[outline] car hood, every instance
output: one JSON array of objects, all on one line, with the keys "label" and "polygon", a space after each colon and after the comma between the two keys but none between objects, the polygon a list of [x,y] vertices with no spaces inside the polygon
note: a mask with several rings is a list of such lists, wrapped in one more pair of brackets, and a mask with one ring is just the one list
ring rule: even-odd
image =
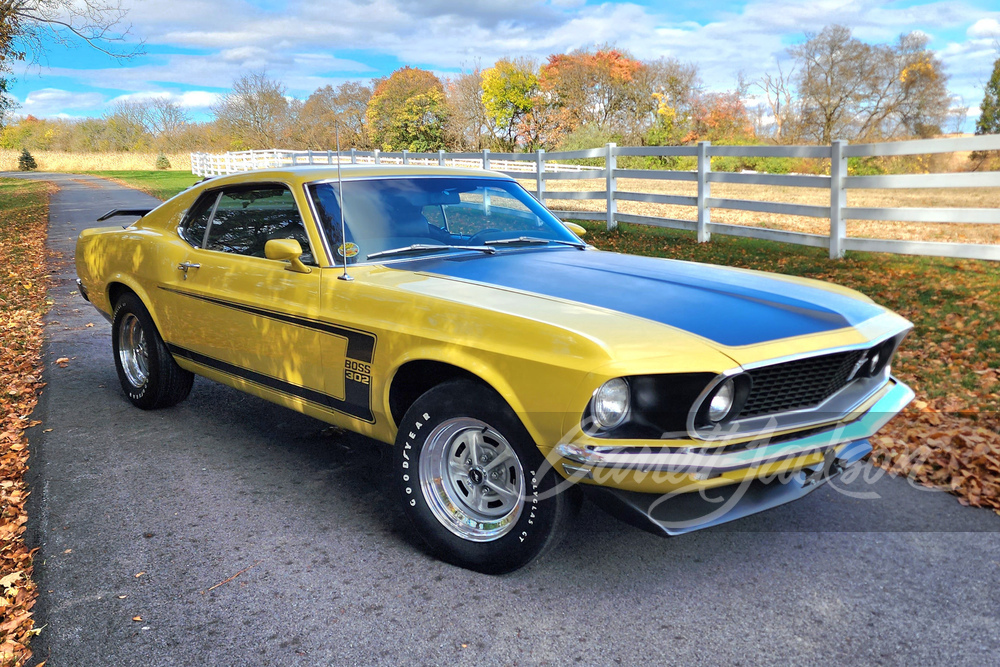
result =
[{"label": "car hood", "polygon": [[565,249],[505,250],[493,255],[460,255],[409,260],[386,266],[575,302],[651,320],[729,347],[761,344],[785,338],[822,333],[855,326],[887,312],[858,293],[815,281],[712,265],[591,250]]}]

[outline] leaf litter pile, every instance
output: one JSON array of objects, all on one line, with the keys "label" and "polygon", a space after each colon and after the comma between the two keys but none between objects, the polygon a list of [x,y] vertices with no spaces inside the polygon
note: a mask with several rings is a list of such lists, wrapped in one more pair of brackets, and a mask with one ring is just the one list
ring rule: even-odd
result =
[{"label": "leaf litter pile", "polygon": [[0,210],[4,211],[0,224],[0,393],[0,441],[0,666],[24,664],[31,656],[29,641],[35,631],[31,611],[38,593],[32,578],[32,554],[26,547],[23,539],[27,518],[24,505],[29,492],[23,477],[28,465],[28,447],[24,430],[39,423],[30,419],[41,386],[42,316],[47,308],[46,299],[47,277],[45,248],[49,184],[2,179],[0,183]]},{"label": "leaf litter pile", "polygon": [[894,374],[912,387],[918,398],[873,438],[872,462],[886,470],[956,494],[961,504],[994,509],[1000,515],[1000,270],[1000,263],[850,252],[844,260],[830,261],[827,250],[715,235],[709,243],[701,244],[688,232],[625,224],[610,233],[599,223],[580,221],[589,231],[587,239],[599,248],[635,254],[666,257],[784,273],[829,281],[856,289],[915,323],[913,331],[904,342],[892,365]]}]

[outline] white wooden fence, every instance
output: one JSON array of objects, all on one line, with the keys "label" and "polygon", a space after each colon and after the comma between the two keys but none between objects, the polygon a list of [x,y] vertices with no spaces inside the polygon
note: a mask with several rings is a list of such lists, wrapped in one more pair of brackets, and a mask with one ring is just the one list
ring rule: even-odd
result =
[{"label": "white wooden fence", "polygon": [[[598,148],[573,151],[502,154],[485,150],[480,153],[392,153],[344,151],[340,160],[351,163],[432,164],[488,168],[523,180],[530,173],[535,181],[538,200],[606,200],[606,211],[553,211],[567,218],[604,220],[609,230],[624,222],[695,231],[700,242],[709,241],[713,233],[828,248],[832,258],[843,257],[845,250],[992,260],[1000,261],[1000,245],[857,238],[846,235],[846,220],[864,220],[955,223],[1000,224],[1000,208],[875,208],[847,206],[848,189],[884,189],[1000,187],[1000,172],[861,176],[848,176],[847,159],[852,157],[919,155],[954,152],[1000,150],[1000,134],[970,137],[850,145],[844,141],[836,141],[830,146],[714,146],[704,141],[695,146],[621,147],[611,144]],[[192,173],[209,176],[261,168],[305,164],[336,164],[336,152],[270,150],[211,155],[200,153],[191,154]],[[808,158],[829,159],[831,176],[816,175],[712,172],[711,156]],[[712,182],[829,189],[830,206],[718,198],[710,196]],[[830,233],[823,235],[711,222],[711,210],[716,208],[830,219]],[[618,191],[617,178],[697,182],[697,196]],[[697,157],[696,171],[617,168],[617,158],[624,156]],[[633,201],[694,207],[695,219],[689,220],[619,213],[617,201]],[[592,191],[546,191],[546,181],[555,179],[604,179],[605,189]],[[556,160],[603,158],[603,167],[561,164]]]}]

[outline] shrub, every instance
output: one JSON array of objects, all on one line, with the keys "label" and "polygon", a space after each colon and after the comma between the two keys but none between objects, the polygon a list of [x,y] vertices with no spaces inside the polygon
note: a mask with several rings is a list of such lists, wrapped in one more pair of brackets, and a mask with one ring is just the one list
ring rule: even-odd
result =
[{"label": "shrub", "polygon": [[26,148],[23,148],[18,159],[18,169],[21,171],[31,171],[37,169],[37,164],[34,158]]},{"label": "shrub", "polygon": [[157,156],[155,162],[155,169],[160,170],[167,170],[171,168],[171,165],[167,157],[161,152]]}]

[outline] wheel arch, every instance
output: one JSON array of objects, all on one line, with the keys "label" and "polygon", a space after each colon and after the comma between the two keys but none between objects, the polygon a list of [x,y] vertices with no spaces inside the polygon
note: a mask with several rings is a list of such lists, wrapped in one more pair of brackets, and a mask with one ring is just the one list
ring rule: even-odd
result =
[{"label": "wheel arch", "polygon": [[113,320],[116,302],[126,293],[134,294],[142,303],[162,336],[163,329],[157,311],[154,307],[148,293],[140,286],[134,282],[125,278],[119,274],[111,278],[106,286],[105,291],[108,301],[110,315]]},{"label": "wheel arch", "polygon": [[405,362],[397,368],[390,382],[387,394],[389,414],[395,426],[399,424],[409,407],[422,395],[437,385],[456,379],[465,379],[476,382],[496,391],[486,380],[472,372],[451,363],[430,359],[413,359]]}]

